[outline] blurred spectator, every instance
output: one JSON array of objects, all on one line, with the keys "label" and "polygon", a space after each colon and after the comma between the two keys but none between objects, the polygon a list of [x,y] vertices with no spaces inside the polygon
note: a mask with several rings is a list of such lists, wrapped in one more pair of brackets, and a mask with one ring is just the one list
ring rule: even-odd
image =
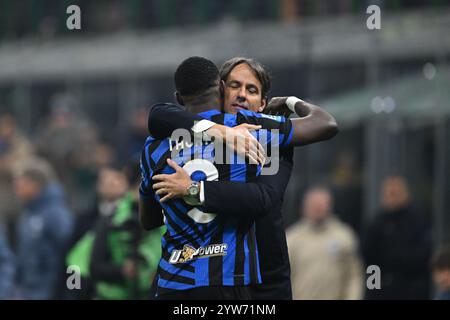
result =
[{"label": "blurred spectator", "polygon": [[[138,204],[137,197],[140,180],[139,161],[130,161],[124,169],[130,187],[125,195],[117,204],[117,209],[109,216],[101,220],[96,229],[91,262],[91,268],[92,276],[95,280],[95,297],[101,299],[148,299],[150,295],[150,287],[161,256],[161,237],[166,228],[161,228],[147,232],[141,228],[138,216]],[[120,172],[116,172],[118,181]]]},{"label": "blurred spectator", "polygon": [[335,200],[335,208],[343,222],[347,223],[357,232],[358,236],[361,234],[362,188],[361,170],[354,151],[352,150],[341,150],[338,154],[332,172],[332,181]]},{"label": "blurred spectator", "polygon": [[22,133],[17,126],[15,120],[11,114],[0,115],[0,223],[4,223],[5,225],[14,224],[13,220],[17,217],[17,213],[19,209],[15,201],[11,201],[14,197],[12,183],[12,172],[15,166],[19,165],[31,157],[33,151],[29,142]]},{"label": "blurred spectator", "polygon": [[66,205],[62,188],[55,180],[51,168],[47,162],[38,159],[34,159],[16,172],[14,178],[14,189],[17,197],[23,206],[23,211],[18,224],[17,237],[18,237],[16,297],[26,299],[54,299],[58,276],[62,271],[62,265],[65,243],[70,235],[72,226],[72,215]]},{"label": "blurred spectator", "polygon": [[134,286],[132,292],[133,296],[142,299],[154,298],[156,292],[150,292],[153,281],[156,275],[161,255],[161,239],[166,230],[165,225],[147,232],[141,227],[138,210],[138,197],[141,180],[141,175],[139,157],[134,160],[129,160],[125,166],[124,171],[128,178],[131,187],[126,198],[121,203],[119,209],[116,213],[116,224],[120,224],[124,227],[128,226],[128,232],[133,235],[137,245],[135,245],[127,250],[132,254],[128,257],[135,261],[138,275],[137,282]]},{"label": "blurred spectator", "polygon": [[2,160],[1,165],[12,169],[14,163],[21,162],[28,159],[33,152],[31,145],[27,139],[17,126],[16,122],[14,118],[11,114],[4,114],[0,116],[0,152],[2,156]]},{"label": "blurred spectator", "polygon": [[91,168],[96,180],[93,192],[94,198],[92,202],[89,202],[90,206],[88,209],[82,211],[77,215],[73,231],[69,245],[72,246],[88,231],[94,228],[96,222],[100,217],[109,215],[115,207],[116,200],[122,195],[123,191],[115,192],[115,188],[114,181],[111,177],[110,172],[114,162],[114,154],[112,149],[110,146],[103,144],[99,144],[96,148],[94,158],[95,162],[93,167]]},{"label": "blurred spectator", "polygon": [[112,166],[112,151],[110,147],[106,145],[99,145],[95,154],[96,164],[95,169],[99,171],[97,175],[96,185],[94,190],[95,198],[89,209],[81,212],[76,216],[73,231],[67,246],[66,266],[77,265],[81,271],[81,290],[73,290],[67,291],[65,285],[60,288],[66,298],[75,299],[91,299],[93,292],[93,286],[89,268],[96,223],[105,216],[109,216],[115,210],[117,201],[124,193],[123,187],[117,185],[117,181],[114,177]]},{"label": "blurred spectator", "polygon": [[96,184],[98,179],[98,175],[102,168],[114,165],[116,162],[116,152],[110,145],[103,143],[98,143],[93,148],[93,153],[87,160],[82,162],[80,161],[77,166],[73,168],[71,185],[72,183],[72,187],[71,189],[73,193],[72,198],[73,203],[72,206],[77,214],[83,213],[88,211],[92,211],[92,207],[96,205]]},{"label": "blurred spectator", "polygon": [[121,198],[125,195],[128,189],[128,183],[125,175],[119,170],[108,166],[100,171],[97,189],[100,195],[103,195],[103,199],[99,204],[98,208],[100,215],[96,223],[94,231],[95,240],[90,268],[90,273],[95,288],[100,280],[113,281],[122,280],[122,270],[111,262],[111,254],[108,250],[107,243],[108,232],[112,222],[113,214],[116,210]]},{"label": "blurred spectator", "polygon": [[61,94],[53,96],[51,104],[51,112],[48,118],[40,126],[38,130],[36,141],[37,150],[39,154],[47,158],[54,167],[59,177],[66,181],[71,170],[67,169],[89,160],[93,154],[93,150],[97,143],[97,133],[95,129],[76,106],[76,102],[73,97],[67,94]]},{"label": "blurred spectator", "polygon": [[0,299],[8,299],[12,298],[14,279],[15,270],[14,265],[14,260],[13,255],[9,248],[7,241],[3,233],[4,232],[0,225]]},{"label": "blurred spectator", "polygon": [[57,94],[52,99],[50,116],[40,126],[37,133],[37,137],[35,141],[38,154],[47,159],[55,169],[60,180],[67,189],[70,202],[74,207],[76,212],[78,212],[78,204],[82,202],[85,191],[90,192],[93,191],[84,185],[82,189],[78,186],[80,177],[84,177],[83,173],[86,167],[91,167],[95,149],[98,143],[97,133],[95,128],[76,106],[76,102],[73,97],[68,94]]},{"label": "blurred spectator", "polygon": [[345,150],[338,153],[335,166],[333,170],[333,182],[336,187],[342,187],[353,186],[357,185],[360,186],[361,173],[354,152],[350,150]]},{"label": "blurred spectator", "polygon": [[371,299],[425,299],[429,298],[430,271],[428,265],[430,257],[431,241],[430,228],[425,216],[417,214],[412,208],[409,190],[404,178],[400,176],[389,176],[382,184],[382,209],[369,226],[363,244],[365,261],[367,265],[378,265],[381,270],[381,290],[367,290],[366,298]]},{"label": "blurred spectator", "polygon": [[99,143],[95,148],[93,160],[93,164],[96,172],[100,171],[100,169],[104,167],[111,166],[116,162],[116,157],[114,149],[109,145],[107,144]]},{"label": "blurred spectator", "polygon": [[341,14],[350,13],[351,5],[351,0],[326,0],[324,1],[315,1],[313,2],[315,7],[315,14],[324,15],[328,15],[332,14],[336,15]]},{"label": "blurred spectator", "polygon": [[435,299],[440,300],[450,300],[450,246],[446,246],[437,251],[434,255],[432,261],[431,266],[433,274],[433,278],[437,291]]},{"label": "blurred spectator", "polygon": [[126,4],[120,1],[115,0],[113,1],[109,1],[106,3],[96,5],[96,15],[95,22],[97,25],[97,29],[101,32],[116,32],[124,29],[127,25],[126,26],[127,11]]},{"label": "blurred spectator", "polygon": [[299,12],[298,11],[298,5],[299,5],[298,1],[294,0],[281,0],[280,3],[281,18],[283,22],[292,22],[296,20]]},{"label": "blurred spectator", "polygon": [[123,153],[125,156],[124,160],[131,158],[139,157],[142,150],[142,146],[145,142],[148,136],[148,123],[147,125],[148,117],[148,108],[143,107],[134,110],[131,115],[130,120],[130,124],[129,135],[127,141],[125,145],[127,149]]},{"label": "blurred spectator", "polygon": [[317,299],[361,299],[363,291],[362,263],[358,253],[358,242],[351,228],[340,221],[332,213],[333,201],[332,196],[326,188],[313,188],[306,193],[303,203],[303,219],[288,229],[287,238],[291,268],[291,276],[294,299],[308,300]]},{"label": "blurred spectator", "polygon": [[49,42],[54,41],[57,34],[57,31],[58,21],[56,17],[50,15],[45,17],[39,22],[38,29],[38,35],[41,41],[44,42]]}]

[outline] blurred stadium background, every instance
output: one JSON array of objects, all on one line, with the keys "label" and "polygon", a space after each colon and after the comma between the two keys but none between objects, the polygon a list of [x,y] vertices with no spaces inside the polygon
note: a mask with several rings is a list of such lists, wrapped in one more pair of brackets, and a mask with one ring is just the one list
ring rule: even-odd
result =
[{"label": "blurred stadium background", "polygon": [[[94,200],[96,171],[101,164],[112,157],[122,164],[140,149],[146,137],[146,109],[153,103],[173,100],[173,71],[184,58],[194,55],[206,56],[218,64],[234,56],[252,57],[260,61],[270,70],[273,77],[271,96],[296,95],[326,108],[336,117],[340,127],[339,135],[330,141],[296,150],[294,171],[285,198],[285,221],[287,226],[297,220],[299,202],[304,191],[315,184],[326,184],[332,188],[335,198],[335,213],[360,235],[368,221],[375,215],[380,206],[380,189],[383,179],[390,174],[400,174],[407,178],[415,207],[431,219],[434,246],[450,242],[450,48],[450,2],[445,0],[402,0],[382,1],[333,0],[241,0],[237,1],[187,0],[74,1],[0,0],[0,115],[10,114],[35,152],[45,157],[53,164],[68,193],[71,208],[75,215],[90,207]],[[0,196],[4,212],[0,212],[9,240],[14,248],[14,212],[18,212],[11,190],[4,187]],[[368,30],[366,9],[371,3],[381,6],[381,30]],[[81,30],[68,30],[66,7],[75,3],[81,7]],[[62,135],[57,142],[51,135],[52,122],[69,121],[72,134]]]}]

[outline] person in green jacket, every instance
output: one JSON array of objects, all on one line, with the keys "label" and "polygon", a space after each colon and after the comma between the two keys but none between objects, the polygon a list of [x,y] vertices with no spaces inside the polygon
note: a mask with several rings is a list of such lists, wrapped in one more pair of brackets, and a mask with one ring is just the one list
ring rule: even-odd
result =
[{"label": "person in green jacket", "polygon": [[160,228],[147,232],[140,226],[138,214],[138,189],[140,181],[138,161],[130,160],[122,171],[128,179],[130,187],[128,192],[118,204],[116,209],[112,216],[99,226],[93,245],[91,264],[91,270],[93,277],[97,279],[95,287],[95,297],[101,299],[145,299],[150,297],[150,289],[161,255],[161,237],[166,228]]},{"label": "person in green jacket", "polygon": [[118,181],[123,178],[127,177],[131,186],[126,194],[117,203],[116,208],[111,215],[103,217],[99,220],[94,231],[88,233],[74,246],[67,259],[67,264],[76,261],[80,267],[82,277],[91,277],[94,287],[94,299],[148,299],[150,295],[150,289],[158,264],[161,254],[161,237],[165,230],[165,226],[148,232],[142,229],[139,222],[137,201],[139,181],[139,162],[130,160],[123,171],[116,171]]}]

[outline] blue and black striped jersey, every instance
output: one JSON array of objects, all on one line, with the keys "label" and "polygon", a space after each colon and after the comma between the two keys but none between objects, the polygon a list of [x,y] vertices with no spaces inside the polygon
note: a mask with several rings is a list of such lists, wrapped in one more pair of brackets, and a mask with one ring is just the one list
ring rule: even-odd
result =
[{"label": "blue and black striped jersey", "polygon": [[[231,217],[204,212],[201,207],[193,207],[187,204],[181,199],[173,199],[162,204],[167,231],[162,238],[162,256],[160,260],[158,272],[158,290],[184,290],[204,286],[235,286],[261,283],[254,220]],[[141,197],[154,197],[158,202],[161,198],[152,191],[152,176],[163,173],[168,174],[175,172],[167,163],[167,159],[171,158],[191,175],[191,180],[223,180],[244,182],[254,180],[261,172],[260,166],[249,164],[244,161],[236,161],[238,156],[232,152],[229,161],[215,161],[216,150],[213,142],[203,142],[198,145],[185,144],[183,148],[177,148],[177,142],[170,139],[157,140],[150,136],[146,140],[141,159],[142,182],[140,188]],[[263,146],[271,143],[274,147],[288,145],[292,137],[293,128],[290,121],[283,117],[263,115],[247,111],[242,111],[235,115],[221,113],[215,109],[198,114],[204,118],[231,127],[244,123],[263,125],[263,129],[254,133]],[[224,157],[230,157],[230,153],[224,153]]]}]

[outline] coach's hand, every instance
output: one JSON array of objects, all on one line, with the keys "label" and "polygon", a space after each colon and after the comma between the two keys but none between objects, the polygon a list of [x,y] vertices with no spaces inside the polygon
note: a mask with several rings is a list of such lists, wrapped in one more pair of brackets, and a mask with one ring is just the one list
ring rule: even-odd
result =
[{"label": "coach's hand", "polygon": [[170,199],[175,198],[180,198],[184,196],[188,195],[187,189],[191,184],[191,179],[187,172],[171,159],[167,159],[168,165],[174,169],[176,173],[170,174],[159,174],[152,177],[152,181],[159,181],[153,185],[153,189],[157,191],[154,193],[161,196],[166,195],[161,198],[160,202],[164,202]]},{"label": "coach's hand", "polygon": [[286,105],[286,101],[288,97],[275,97],[270,100],[268,104],[263,111],[263,113],[271,115],[279,115],[283,116],[287,118],[293,113]]}]

